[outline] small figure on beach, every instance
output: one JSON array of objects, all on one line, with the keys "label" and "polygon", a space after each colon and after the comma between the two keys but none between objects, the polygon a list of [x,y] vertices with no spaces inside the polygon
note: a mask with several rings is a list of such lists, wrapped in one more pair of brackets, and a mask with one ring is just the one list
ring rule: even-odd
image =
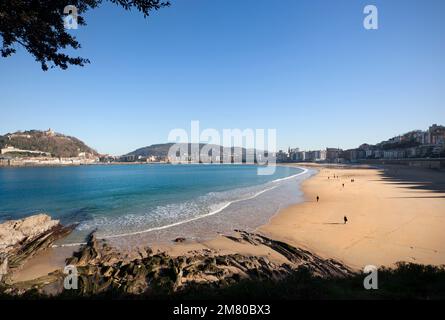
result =
[{"label": "small figure on beach", "polygon": [[343,189],[345,185],[344,186],[344,182],[342,185]]},{"label": "small figure on beach", "polygon": [[345,225],[348,221],[348,220],[347,216],[344,216],[344,223]]},{"label": "small figure on beach", "polygon": [[317,194],[316,201],[319,202],[319,196]]}]

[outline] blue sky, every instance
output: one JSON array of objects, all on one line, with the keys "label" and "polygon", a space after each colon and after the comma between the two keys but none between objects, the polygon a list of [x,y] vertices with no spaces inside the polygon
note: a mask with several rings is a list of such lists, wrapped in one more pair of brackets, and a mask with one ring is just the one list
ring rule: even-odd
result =
[{"label": "blue sky", "polygon": [[[279,0],[172,0],[172,7],[160,10],[146,19],[136,12],[126,12],[110,3],[86,14],[88,25],[72,32],[82,42],[82,49],[76,53],[90,59],[92,63],[83,68],[73,67],[67,71],[53,70],[44,73],[34,59],[19,47],[18,54],[6,59],[0,57],[0,134],[19,130],[52,128],[59,132],[76,136],[103,153],[122,154],[150,144],[166,142],[170,130],[176,128],[190,129],[190,120],[199,120],[202,129],[207,128],[276,128],[279,148],[298,147],[305,149],[318,149],[328,147],[355,147],[364,142],[374,143],[412,129],[425,129],[432,123],[445,124],[445,19],[445,0],[390,0],[374,1],[348,0]],[[369,3],[379,8],[379,30],[368,31],[363,28],[363,8]]]}]

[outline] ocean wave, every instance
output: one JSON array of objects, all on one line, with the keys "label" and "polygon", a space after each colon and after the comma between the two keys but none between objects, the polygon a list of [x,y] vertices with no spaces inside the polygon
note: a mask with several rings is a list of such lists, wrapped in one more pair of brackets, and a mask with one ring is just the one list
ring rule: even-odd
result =
[{"label": "ocean wave", "polygon": [[[168,229],[174,227],[212,216],[222,212],[234,203],[251,200],[279,186],[281,182],[296,178],[308,172],[308,169],[300,168],[302,171],[294,175],[274,180],[261,185],[234,189],[221,192],[210,192],[193,200],[169,204],[158,206],[143,214],[129,214],[112,217],[108,216],[95,217],[94,219],[82,222],[77,229],[80,231],[88,231],[98,229],[98,238],[105,239],[109,239],[130,236]],[[141,226],[145,226],[145,228],[141,230]]]},{"label": "ocean wave", "polygon": [[283,181],[295,178],[302,175],[306,174],[308,171],[308,169],[304,168],[299,168],[303,170],[303,171],[294,175],[288,177],[282,178],[277,179],[272,181],[272,183],[274,183]]}]

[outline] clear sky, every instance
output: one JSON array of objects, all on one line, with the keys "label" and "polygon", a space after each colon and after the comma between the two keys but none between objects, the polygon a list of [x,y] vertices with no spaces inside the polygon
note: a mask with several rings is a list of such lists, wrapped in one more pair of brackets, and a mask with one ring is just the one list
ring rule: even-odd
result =
[{"label": "clear sky", "polygon": [[[126,12],[110,3],[86,14],[88,25],[72,31],[83,45],[77,53],[90,59],[92,63],[83,68],[71,67],[68,71],[52,70],[44,73],[23,48],[13,57],[0,59],[0,134],[19,130],[52,128],[57,131],[78,137],[102,153],[122,154],[147,145],[166,142],[170,130],[176,128],[189,129],[191,120],[199,120],[202,128],[276,128],[279,148],[319,149],[326,147],[356,147],[363,142],[374,143],[413,129],[425,129],[432,123],[445,124],[445,0],[390,0],[374,1],[348,0],[211,0],[172,0],[172,6],[156,12],[146,20],[136,12]],[[379,29],[370,31],[363,28],[363,8],[369,3],[379,8]]]}]

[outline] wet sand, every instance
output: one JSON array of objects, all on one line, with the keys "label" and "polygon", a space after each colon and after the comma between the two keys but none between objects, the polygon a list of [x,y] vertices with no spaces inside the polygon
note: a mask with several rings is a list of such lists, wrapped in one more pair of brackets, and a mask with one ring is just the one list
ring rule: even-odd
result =
[{"label": "wet sand", "polygon": [[[411,167],[387,167],[380,169],[365,167],[330,166],[306,165],[320,170],[318,174],[305,181],[302,186],[305,197],[305,201],[282,210],[267,223],[256,231],[273,239],[283,241],[295,246],[307,249],[325,258],[334,258],[343,262],[356,270],[362,269],[365,265],[391,266],[400,261],[439,265],[445,264],[445,172]],[[217,253],[237,253],[251,255],[266,256],[270,260],[282,263],[285,258],[266,247],[234,242],[221,235],[212,240],[200,242],[193,241],[177,244],[151,246],[155,250],[168,251],[172,256],[183,255],[192,255],[199,250],[207,250]],[[45,274],[64,265],[63,261],[75,248],[52,249],[43,255],[31,259],[15,277],[15,281],[28,280]],[[344,216],[348,217],[348,223],[344,223]],[[315,201],[318,194],[320,201]]]},{"label": "wet sand", "polygon": [[[378,169],[365,167],[327,166],[311,165],[320,171],[317,175],[305,181],[302,186],[305,196],[305,202],[291,206],[281,211],[266,224],[256,231],[267,236],[313,252],[325,258],[334,258],[357,270],[367,265],[383,266],[391,266],[400,261],[439,265],[445,264],[445,172],[409,167],[389,167]],[[267,256],[266,252],[261,253],[261,248],[237,244],[223,237],[219,237],[214,240],[202,243],[189,243],[160,248],[176,255],[184,254],[191,250],[208,249],[226,253],[247,253]],[[344,216],[347,216],[348,222],[344,224]],[[318,194],[320,202],[315,201]]]},{"label": "wet sand", "polygon": [[[306,200],[303,204],[290,207],[284,210],[267,225],[262,227],[260,231],[276,239],[311,250],[324,257],[335,258],[355,268],[362,268],[366,265],[391,266],[400,261],[439,265],[445,264],[445,172],[409,167],[392,167],[388,166],[384,169],[342,168],[321,168],[318,175],[304,182],[303,187]],[[343,216],[348,217],[348,223],[344,224]],[[318,194],[320,202],[315,201]]]},{"label": "wet sand", "polygon": [[65,259],[71,256],[79,247],[62,247],[60,248],[51,248],[44,251],[30,258],[21,268],[12,274],[11,281],[14,282],[19,282],[31,280],[35,279],[39,277],[44,276],[50,273],[59,269],[63,269],[65,265]]}]

